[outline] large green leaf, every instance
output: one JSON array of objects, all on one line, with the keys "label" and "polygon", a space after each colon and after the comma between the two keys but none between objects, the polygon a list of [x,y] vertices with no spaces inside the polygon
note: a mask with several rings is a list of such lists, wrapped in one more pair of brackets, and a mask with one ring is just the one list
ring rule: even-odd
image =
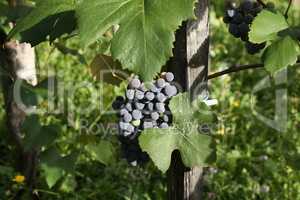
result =
[{"label": "large green leaf", "polygon": [[26,31],[21,32],[21,42],[28,42],[33,46],[35,46],[44,41],[46,41],[48,36],[49,36],[50,43],[51,42],[63,35],[72,33],[76,28],[76,24],[75,11],[73,10],[71,11],[67,11],[55,14],[56,15],[51,15],[30,28],[25,30]]},{"label": "large green leaf", "polygon": [[267,48],[264,54],[263,58],[265,66],[265,67],[269,72],[273,73],[283,68],[296,63],[297,61],[297,57],[300,53],[299,49],[299,45],[298,41],[296,41],[289,36],[285,36],[287,37],[282,38],[275,42]]},{"label": "large green leaf", "polygon": [[143,133],[139,138],[139,142],[142,149],[147,152],[158,168],[164,173],[170,166],[172,152],[175,150],[179,150],[184,164],[188,167],[199,166],[208,166],[212,160],[214,153],[212,146],[213,142],[211,136],[200,134],[198,131],[197,124],[190,124],[190,126],[183,129],[173,128],[169,128],[164,130],[156,129],[146,129]]},{"label": "large green leaf", "polygon": [[[167,129],[146,129],[139,138],[139,142],[142,149],[147,152],[158,168],[164,172],[168,169],[171,159],[171,155],[174,150],[179,150],[184,164],[188,167],[199,166],[207,166],[214,160],[215,152],[213,145],[213,140],[211,136],[200,133],[199,126],[208,121],[203,122],[202,119],[208,119],[205,117],[199,117],[202,115],[211,115],[211,112],[199,112],[198,108],[200,108],[198,102],[190,103],[187,93],[184,94],[181,94],[175,97],[171,100],[170,105],[174,119],[172,127]],[[208,108],[200,107],[207,110]]]},{"label": "large green leaf", "polygon": [[78,156],[78,152],[73,152],[70,154],[65,156],[61,156],[59,151],[56,147],[52,147],[48,149],[41,153],[41,158],[42,168],[44,171],[45,176],[47,183],[50,188],[54,186],[57,182],[59,180],[60,180],[65,173],[72,173],[74,170],[75,164],[77,160]]},{"label": "large green leaf", "polygon": [[39,23],[44,19],[52,15],[67,11],[74,10],[76,6],[76,0],[63,0],[65,1],[57,0],[45,0],[41,1],[38,1],[35,9],[32,10],[29,14],[17,21],[17,24],[14,28],[9,34],[9,38],[13,37],[16,34],[22,32],[30,28]]},{"label": "large green leaf", "polygon": [[283,15],[279,13],[275,13],[267,10],[263,10],[255,19],[252,24],[250,33],[249,34],[249,38],[251,42],[256,43],[260,43],[271,40],[275,39],[277,37],[277,33],[289,27],[288,23]]},{"label": "large green leaf", "polygon": [[106,141],[100,141],[99,143],[95,144],[88,144],[86,147],[86,151],[91,155],[92,159],[93,159],[102,163],[106,165],[108,165],[114,162],[114,149],[111,143],[110,143]]},{"label": "large green leaf", "polygon": [[57,182],[59,180],[63,177],[64,173],[64,171],[62,169],[46,165],[47,164],[42,164],[41,166],[43,171],[44,171],[45,178],[48,186],[50,188],[52,188]]},{"label": "large green leaf", "polygon": [[172,44],[175,38],[174,33],[182,21],[194,16],[193,11],[195,0],[114,0],[110,1],[104,0],[84,0],[77,10],[79,29],[82,44],[86,46],[92,43],[114,25],[120,25],[120,26],[112,41],[111,51],[114,58],[119,60],[124,68],[128,69],[140,75],[146,81],[151,80],[156,73],[160,71],[161,68],[172,54]]},{"label": "large green leaf", "polygon": [[41,148],[41,147],[49,145],[54,142],[58,135],[59,128],[58,127],[53,125],[45,126],[41,126],[38,118],[36,115],[32,115],[28,117],[27,117],[23,124],[22,129],[25,133],[24,143],[26,151],[27,150],[29,150],[33,148]]}]

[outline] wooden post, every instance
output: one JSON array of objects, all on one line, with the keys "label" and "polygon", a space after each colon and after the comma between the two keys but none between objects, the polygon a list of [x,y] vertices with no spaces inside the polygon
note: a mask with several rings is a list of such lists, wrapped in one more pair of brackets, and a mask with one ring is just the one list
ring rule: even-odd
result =
[{"label": "wooden post", "polygon": [[[195,12],[197,19],[184,22],[180,29],[176,32],[176,40],[173,52],[174,56],[168,63],[169,70],[175,74],[176,80],[181,86],[185,90],[190,92],[192,99],[199,95],[207,93],[207,80],[209,56],[209,0],[198,0],[196,5]],[[181,160],[180,153],[177,151],[173,151],[172,160],[170,168],[168,172],[168,192],[169,200],[198,200],[202,199],[202,186],[203,168],[199,167],[188,169],[184,166]]]}]

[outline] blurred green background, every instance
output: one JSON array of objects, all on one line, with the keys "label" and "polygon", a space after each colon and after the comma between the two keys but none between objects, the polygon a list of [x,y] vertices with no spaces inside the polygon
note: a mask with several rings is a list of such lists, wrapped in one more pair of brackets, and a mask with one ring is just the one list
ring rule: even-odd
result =
[{"label": "blurred green background", "polygon": [[[244,71],[210,80],[209,84],[211,97],[216,99],[220,102],[214,108],[219,120],[216,136],[217,143],[217,161],[215,167],[207,170],[205,177],[205,199],[228,200],[256,200],[260,199],[273,200],[300,200],[300,140],[298,135],[300,128],[299,96],[300,86],[299,82],[300,74],[299,65],[287,69],[288,82],[277,85],[271,77],[271,86],[252,95],[255,85],[269,75],[262,69]],[[78,110],[68,105],[61,114],[45,114],[40,117],[44,123],[55,123],[62,128],[56,144],[63,154],[75,151],[80,151],[80,155],[72,173],[65,173],[52,188],[48,187],[45,171],[42,167],[38,176],[38,191],[42,199],[89,200],[89,199],[134,200],[166,199],[167,183],[166,175],[161,173],[152,163],[142,167],[131,167],[120,156],[116,134],[107,134],[107,131],[115,132],[115,129],[94,129],[93,125],[101,124],[105,126],[115,121],[113,115],[106,115],[103,110],[96,106],[91,115],[80,114]],[[49,75],[49,71],[55,72],[61,82],[65,85],[74,85],[83,81],[93,83],[89,90],[77,90],[73,97],[66,95],[58,100],[67,105],[72,101],[75,108],[83,108],[88,105],[93,104],[98,105],[99,98],[91,102],[89,97],[101,89],[102,95],[101,108],[108,109],[115,96],[122,93],[122,89],[115,86],[100,83],[92,78],[88,65],[96,55],[105,49],[105,42],[100,42],[83,53],[79,45],[78,38],[74,37],[68,40],[64,39],[57,40],[54,46],[44,42],[36,48],[39,80],[43,80]],[[224,12],[224,1],[212,1],[210,11],[211,30],[210,73],[222,70],[233,65],[255,63],[260,63],[260,57],[248,55],[242,43],[227,32],[227,27],[222,21],[222,16]],[[18,189],[23,187],[22,183],[16,183],[13,179],[19,173],[13,170],[13,148],[10,144],[5,126],[4,110],[1,106],[0,113],[0,199],[12,199]],[[280,88],[287,91],[288,115],[287,128],[283,131],[278,131],[268,126],[256,117],[252,109],[272,119],[275,113],[276,93]],[[116,158],[105,167],[85,146],[91,143],[99,143],[104,140],[111,142],[116,149],[114,153]],[[296,25],[300,25],[300,10],[298,5],[293,8],[290,15],[290,22]],[[287,5],[287,1],[273,1],[283,13]],[[82,130],[80,124],[83,120],[90,125],[89,130]],[[68,114],[72,108],[72,126]],[[67,47],[65,51],[57,46]],[[76,50],[73,56],[70,49]],[[1,95],[1,105],[3,100]]]}]

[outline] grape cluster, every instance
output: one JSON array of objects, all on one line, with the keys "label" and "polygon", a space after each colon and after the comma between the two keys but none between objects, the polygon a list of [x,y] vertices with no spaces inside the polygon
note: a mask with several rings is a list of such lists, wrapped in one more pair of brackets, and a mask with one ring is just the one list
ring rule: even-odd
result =
[{"label": "grape cluster", "polygon": [[177,94],[177,87],[173,84],[174,76],[172,72],[161,73],[160,78],[147,84],[143,83],[136,75],[130,82],[125,93],[125,97],[119,96],[117,97],[112,106],[114,110],[118,111],[119,123],[118,125],[119,129],[119,139],[122,145],[122,149],[123,155],[132,165],[141,164],[149,160],[147,153],[141,151],[138,141],[138,137],[143,130],[149,128],[168,128],[172,121],[172,116],[168,105],[171,98]]},{"label": "grape cluster", "polygon": [[243,41],[245,42],[246,49],[249,54],[254,54],[258,53],[265,47],[266,43],[256,44],[249,41],[248,33],[250,32],[250,26],[252,23],[255,17],[261,12],[263,8],[259,3],[249,0],[244,0],[240,5],[239,7],[235,7],[233,4],[228,10],[227,8],[225,15],[223,19],[224,23],[229,24],[229,31],[234,37],[239,38]]}]

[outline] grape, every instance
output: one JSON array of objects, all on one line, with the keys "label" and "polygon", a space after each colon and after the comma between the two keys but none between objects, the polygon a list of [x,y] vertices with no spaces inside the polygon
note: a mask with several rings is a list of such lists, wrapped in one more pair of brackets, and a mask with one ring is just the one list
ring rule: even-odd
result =
[{"label": "grape", "polygon": [[233,18],[232,22],[236,24],[239,24],[243,22],[243,17],[241,13],[236,13]]},{"label": "grape", "polygon": [[170,126],[168,124],[164,122],[165,123],[163,123],[158,127],[161,128],[168,128]]},{"label": "grape", "polygon": [[145,106],[145,104],[137,102],[135,104],[135,108],[139,110],[142,110]]},{"label": "grape", "polygon": [[135,98],[140,100],[144,98],[144,92],[140,90],[136,90],[135,93]]},{"label": "grape", "polygon": [[135,130],[134,126],[128,123],[126,123],[126,130],[130,132],[134,132],[134,128]]},{"label": "grape", "polygon": [[227,10],[227,15],[228,17],[233,18],[235,16],[236,12],[234,9],[231,9]]},{"label": "grape", "polygon": [[254,18],[251,14],[247,14],[244,19],[244,22],[248,24],[251,24]]},{"label": "grape", "polygon": [[239,28],[238,25],[231,23],[229,26],[229,32],[234,36],[237,38],[241,37],[240,36]]},{"label": "grape", "polygon": [[158,88],[152,83],[151,82],[150,86],[149,86],[151,91],[155,93],[159,91],[159,88]]},{"label": "grape", "polygon": [[250,42],[249,43],[249,38],[248,34],[250,30],[250,26],[253,21],[255,16],[262,10],[262,6],[258,3],[251,0],[244,0],[240,5],[238,8],[230,7],[226,12],[223,21],[227,24],[229,24],[228,29],[229,33],[233,35],[234,37],[239,38],[246,43],[246,48],[249,54],[253,54],[257,53],[262,49],[263,49],[265,44],[254,44]]},{"label": "grape", "polygon": [[124,131],[123,134],[126,138],[127,137],[132,134],[132,132]]},{"label": "grape", "polygon": [[165,104],[163,103],[156,103],[155,106],[156,110],[160,113],[166,112],[165,111]]},{"label": "grape", "polygon": [[140,80],[137,78],[133,78],[135,79],[132,79],[129,85],[130,88],[135,89],[139,88],[141,84]]},{"label": "grape", "polygon": [[126,122],[128,122],[132,121],[132,117],[131,114],[127,113],[123,116],[123,120]]},{"label": "grape", "polygon": [[163,118],[164,123],[165,122],[169,122],[169,118],[168,115],[164,115]]},{"label": "grape", "polygon": [[156,82],[157,87],[159,88],[163,88],[164,87],[166,82],[165,81],[164,79],[160,78],[159,78]]},{"label": "grape", "polygon": [[133,119],[138,120],[142,119],[143,116],[141,111],[139,110],[133,110],[132,115]]},{"label": "grape", "polygon": [[143,124],[143,128],[145,129],[149,128],[153,128],[153,123],[151,122],[145,121]]},{"label": "grape", "polygon": [[128,110],[124,108],[120,110],[120,115],[122,116],[128,113]]},{"label": "grape", "polygon": [[266,43],[256,44],[249,42],[247,42],[246,45],[247,50],[249,54],[253,54],[257,53],[262,49],[265,47]]},{"label": "grape", "polygon": [[159,119],[159,114],[157,112],[153,112],[152,114],[151,112],[151,118],[156,121],[157,120]]},{"label": "grape", "polygon": [[177,93],[177,88],[175,86],[171,85],[167,85],[164,89],[164,93],[169,97],[175,96]]},{"label": "grape", "polygon": [[249,25],[245,23],[242,23],[238,25],[238,28],[242,36],[243,35],[248,35],[248,33],[250,30]]},{"label": "grape", "polygon": [[136,121],[132,121],[132,125],[136,127],[140,126],[141,122],[140,120],[134,120]]},{"label": "grape", "polygon": [[135,91],[132,89],[130,89],[126,91],[126,96],[129,100],[133,100],[135,95]]},{"label": "grape", "polygon": [[168,72],[165,74],[165,78],[167,82],[172,82],[174,79],[174,74],[170,72]]},{"label": "grape", "polygon": [[170,124],[171,115],[169,116],[170,111],[168,105],[171,98],[177,94],[177,88],[172,83],[174,76],[171,72],[161,73],[160,78],[150,83],[150,87],[145,88],[145,83],[141,82],[139,78],[136,76],[131,80],[127,87],[125,94],[125,98],[120,96],[115,99],[112,106],[115,110],[119,110],[118,116],[119,118],[119,139],[122,145],[121,149],[125,158],[126,158],[128,162],[135,166],[140,164],[149,160],[149,157],[147,153],[143,152],[139,145],[138,138],[144,129],[153,128],[167,128]]},{"label": "grape", "polygon": [[154,107],[154,104],[152,103],[148,103],[148,105],[147,106],[149,111],[153,111]]},{"label": "grape", "polygon": [[145,96],[147,100],[152,101],[155,97],[154,93],[152,92],[146,92],[146,95]]},{"label": "grape", "polygon": [[242,2],[240,8],[241,6],[241,8],[243,11],[248,13],[249,12],[253,9],[253,3],[251,1],[247,0],[246,0]]},{"label": "grape", "polygon": [[148,91],[147,90],[147,88],[146,88],[144,83],[142,83],[138,89],[144,92]]},{"label": "grape", "polygon": [[129,111],[131,112],[133,110],[132,105],[132,104],[128,102],[127,104],[126,102],[125,108]]},{"label": "grape", "polygon": [[160,93],[159,92],[156,96],[157,101],[162,102],[164,102],[167,98],[164,94]]}]

